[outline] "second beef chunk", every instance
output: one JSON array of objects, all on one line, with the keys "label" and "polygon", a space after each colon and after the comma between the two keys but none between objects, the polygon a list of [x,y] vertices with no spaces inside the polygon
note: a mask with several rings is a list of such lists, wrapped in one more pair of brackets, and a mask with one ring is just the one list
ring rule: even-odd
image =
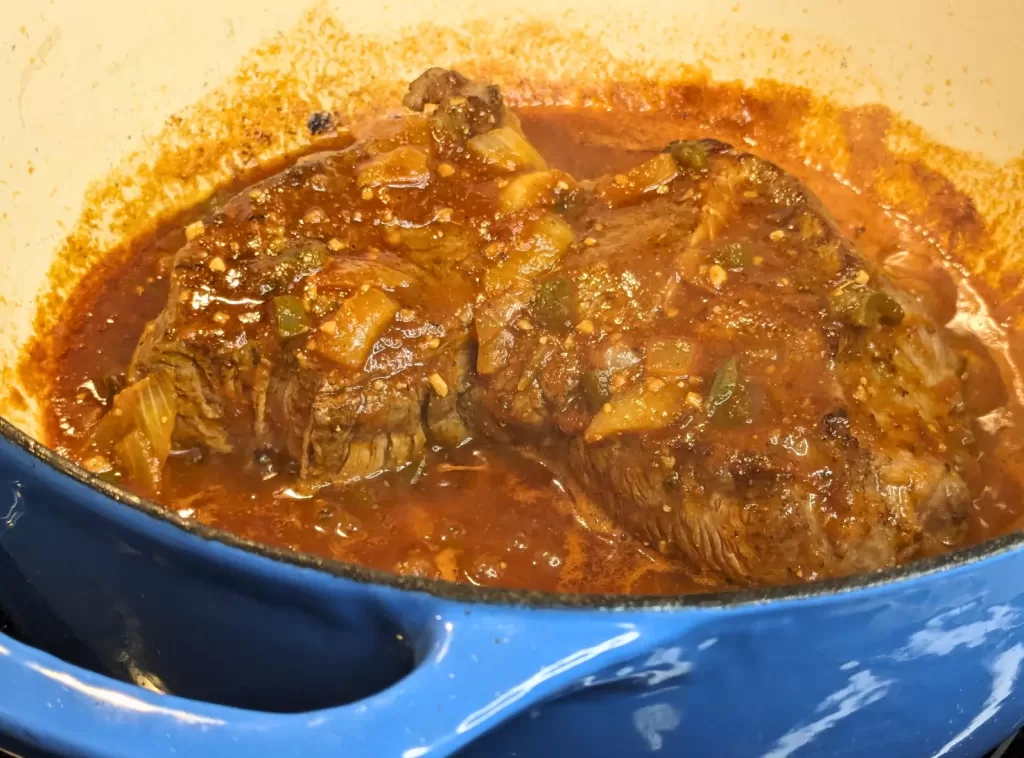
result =
[{"label": "second beef chunk", "polygon": [[521,297],[513,317],[500,299],[479,308],[477,320],[529,321],[507,331],[509,338],[493,349],[481,339],[485,407],[518,442],[545,438],[547,455],[565,462],[584,490],[626,529],[658,550],[689,562],[695,571],[741,583],[814,578],[886,566],[957,541],[971,500],[962,475],[974,458],[953,355],[914,300],[901,293],[840,236],[818,203],[796,180],[760,159],[709,141],[675,144],[668,152],[627,174],[600,180],[579,226],[584,245]]},{"label": "second beef chunk", "polygon": [[[975,457],[953,353],[915,299],[898,290],[839,235],[824,209],[796,180],[765,161],[715,141],[679,142],[632,171],[583,186],[545,164],[504,107],[498,90],[434,68],[414,82],[404,103],[416,112],[359,129],[352,145],[316,155],[247,190],[196,226],[175,261],[168,308],[145,332],[133,362],[126,399],[161,391],[177,448],[273,450],[297,462],[301,485],[347,484],[419,464],[428,445],[457,446],[473,434],[532,449],[575,478],[580,488],[630,533],[702,574],[740,584],[813,578],[887,566],[958,540],[970,498],[964,476]],[[158,458],[169,446],[157,436],[139,448]],[[129,426],[107,423],[107,437],[129,435]]]}]

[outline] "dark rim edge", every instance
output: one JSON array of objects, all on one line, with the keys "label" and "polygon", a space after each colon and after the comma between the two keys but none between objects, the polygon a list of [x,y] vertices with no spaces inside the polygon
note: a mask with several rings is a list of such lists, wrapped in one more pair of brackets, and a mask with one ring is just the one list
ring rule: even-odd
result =
[{"label": "dark rim edge", "polygon": [[610,611],[708,609],[807,599],[848,593],[933,574],[988,559],[1024,546],[1024,532],[1011,534],[970,547],[941,555],[912,561],[897,567],[858,574],[844,578],[820,580],[806,583],[683,595],[640,595],[564,593],[477,586],[401,575],[251,541],[222,530],[181,518],[155,501],[140,497],[96,477],[72,461],[39,442],[0,415],[0,436],[7,442],[23,449],[58,473],[76,480],[118,503],[175,526],[195,536],[298,567],[317,570],[336,577],[408,591],[426,593],[447,601],[510,606],[527,606],[543,609],[585,609]]}]

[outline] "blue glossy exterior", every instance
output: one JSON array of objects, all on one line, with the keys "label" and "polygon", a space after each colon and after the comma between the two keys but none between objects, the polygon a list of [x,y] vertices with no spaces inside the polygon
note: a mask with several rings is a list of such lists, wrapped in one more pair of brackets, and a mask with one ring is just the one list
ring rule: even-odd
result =
[{"label": "blue glossy exterior", "polygon": [[[151,506],[116,501],[83,481],[84,472],[66,467],[6,426],[0,445],[0,604],[11,611],[18,627],[91,671],[0,636],[0,732],[35,750],[69,755],[216,758],[302,756],[541,756],[570,754],[604,756],[886,756],[980,756],[1024,721],[1024,555],[1016,538],[969,554],[867,579],[815,588],[675,601],[565,598],[412,583],[302,558],[261,554],[145,512]],[[122,680],[157,682],[181,696],[162,695]]]}]

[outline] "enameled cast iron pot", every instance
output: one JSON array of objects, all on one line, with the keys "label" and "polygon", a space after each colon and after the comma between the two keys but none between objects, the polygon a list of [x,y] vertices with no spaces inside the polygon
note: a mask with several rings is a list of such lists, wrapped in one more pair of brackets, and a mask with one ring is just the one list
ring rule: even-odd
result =
[{"label": "enameled cast iron pot", "polygon": [[[429,756],[664,755],[711,756],[979,756],[1020,725],[1024,715],[1024,538],[1013,536],[956,554],[877,574],[795,588],[684,598],[544,596],[405,579],[265,548],[196,525],[100,483],[33,441],[39,429],[32,405],[6,399],[0,429],[0,601],[19,628],[54,656],[0,635],[0,734],[41,750],[88,756]],[[1018,97],[1020,4],[883,0],[797,4],[780,0],[739,4],[633,2],[621,9],[588,3],[440,4],[421,2],[378,8],[322,5],[304,20],[292,3],[183,0],[156,5],[99,0],[88,4],[5,3],[0,12],[0,139],[4,159],[0,168],[0,361],[9,390],[17,357],[30,332],[35,300],[90,181],[115,170],[143,170],[166,118],[202,96],[208,104],[235,85],[258,88],[260,66],[290,55],[334,82],[404,81],[427,65],[496,60],[499,69],[566,79],[664,71],[675,62],[704,60],[716,77],[748,79],[761,74],[830,90],[838,98],[891,104],[958,148],[982,151],[999,167],[1024,147],[1024,110]],[[290,29],[249,62],[249,78],[230,79],[246,52],[282,29]],[[161,202],[189,203],[188,178]],[[945,104],[925,96],[945,81]],[[142,147],[135,163],[117,162]],[[542,18],[544,27],[517,24]]]}]

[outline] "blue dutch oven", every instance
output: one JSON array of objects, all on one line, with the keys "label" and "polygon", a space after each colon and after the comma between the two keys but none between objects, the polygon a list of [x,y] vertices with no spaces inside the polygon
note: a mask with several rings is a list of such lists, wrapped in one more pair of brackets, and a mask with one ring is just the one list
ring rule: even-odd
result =
[{"label": "blue dutch oven", "polygon": [[546,756],[551,755],[806,756],[979,756],[1021,725],[1024,714],[1024,600],[1022,536],[1007,537],[978,548],[892,570],[809,586],[679,598],[551,595],[478,588],[395,576],[251,544],[225,533],[180,520],[155,504],[111,488],[0,421],[0,602],[21,630],[75,664],[0,636],[0,732],[36,749],[71,756],[267,756]]}]

